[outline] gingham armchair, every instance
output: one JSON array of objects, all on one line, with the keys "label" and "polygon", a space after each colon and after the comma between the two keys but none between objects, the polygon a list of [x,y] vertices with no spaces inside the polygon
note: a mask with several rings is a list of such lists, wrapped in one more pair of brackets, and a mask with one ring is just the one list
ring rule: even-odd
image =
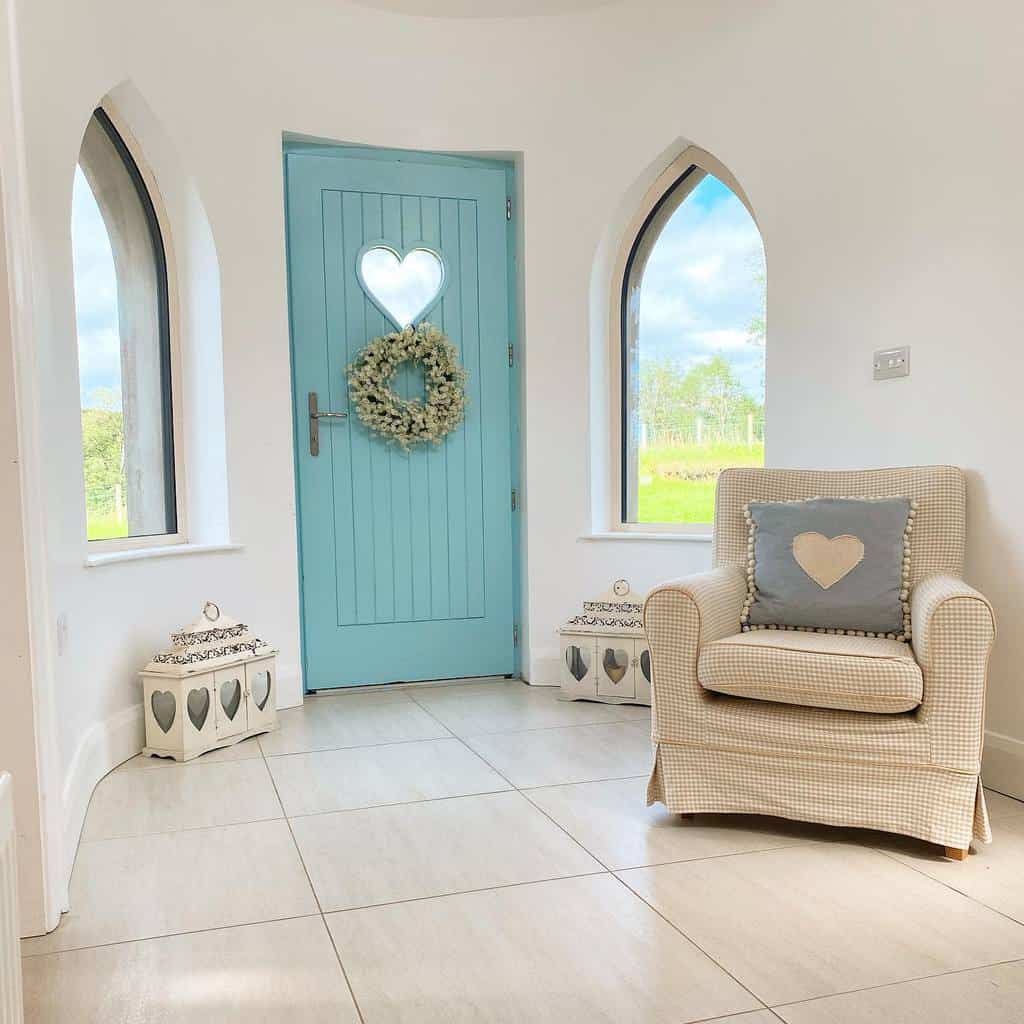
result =
[{"label": "gingham armchair", "polygon": [[[995,633],[993,610],[985,597],[962,581],[965,529],[965,486],[960,469],[942,466],[867,471],[725,470],[718,480],[712,570],[659,586],[646,599],[644,619],[652,660],[654,765],[648,788],[648,803],[662,802],[674,813],[745,812],[906,834],[941,845],[950,857],[963,860],[972,838],[988,843],[991,837],[980,777],[987,664]],[[911,645],[878,638],[786,631],[739,632],[746,586],[747,530],[743,509],[751,500],[789,500],[823,496],[878,496],[901,495],[918,501],[910,555]]]}]

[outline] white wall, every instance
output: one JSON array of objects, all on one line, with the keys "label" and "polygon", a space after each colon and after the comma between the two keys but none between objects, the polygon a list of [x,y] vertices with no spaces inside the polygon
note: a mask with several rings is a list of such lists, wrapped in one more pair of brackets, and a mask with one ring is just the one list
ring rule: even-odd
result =
[{"label": "white wall", "polygon": [[[1024,648],[1013,621],[1021,604],[1022,550],[1011,529],[1024,493],[1015,457],[1022,316],[1019,282],[1024,196],[1014,181],[1024,150],[1017,119],[1021,9],[1009,0],[982,0],[970,10],[933,0],[823,4],[819,0],[635,2],[542,21],[434,20],[379,13],[336,0],[183,0],[162,6],[126,0],[21,0],[22,54],[39,313],[40,407],[53,443],[46,462],[52,615],[66,617],[68,642],[57,664],[66,771],[87,731],[118,721],[126,741],[135,737],[136,670],[172,627],[190,619],[208,596],[282,646],[282,696],[294,703],[300,694],[281,159],[281,132],[400,147],[523,154],[526,529],[529,668],[536,681],[551,681],[558,623],[585,597],[625,574],[639,589],[709,564],[706,543],[579,542],[591,525],[589,359],[604,348],[588,322],[594,261],[625,195],[683,135],[725,161],[749,195],[764,233],[769,267],[768,455],[774,465],[839,467],[927,462],[956,462],[971,470],[970,579],[990,593],[1006,626],[993,662],[989,729],[1024,741],[1024,707],[1014,671]],[[83,128],[95,101],[127,77],[158,120],[202,199],[220,261],[230,534],[244,551],[85,569],[69,219],[72,172]],[[871,350],[905,341],[913,346],[911,379],[878,385],[870,381]],[[91,780],[105,756],[80,757],[72,776]]]}]

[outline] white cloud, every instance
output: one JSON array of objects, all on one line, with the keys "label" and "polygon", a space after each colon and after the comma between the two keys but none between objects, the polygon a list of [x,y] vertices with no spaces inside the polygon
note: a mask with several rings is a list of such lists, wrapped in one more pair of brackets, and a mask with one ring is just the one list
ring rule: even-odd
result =
[{"label": "white cloud", "polygon": [[730,350],[741,349],[749,345],[749,333],[745,330],[733,328],[721,328],[709,330],[692,332],[690,336],[696,345],[714,352],[726,352]]},{"label": "white cloud", "polygon": [[703,284],[708,284],[721,273],[725,257],[723,253],[715,253],[710,256],[692,263],[682,268],[682,273],[696,282]]},{"label": "white cloud", "polygon": [[76,315],[78,339],[80,387],[83,401],[97,389],[120,391],[121,375],[117,282],[110,240],[98,206],[81,169],[77,167],[74,182],[71,225]]},{"label": "white cloud", "polygon": [[667,221],[648,258],[640,288],[639,305],[639,345],[642,359],[669,358],[685,368],[718,353],[725,355],[753,395],[762,388],[761,353],[748,343],[751,321],[761,313],[762,285],[758,278],[764,267],[763,248],[758,230],[745,206],[712,177],[701,184]]}]

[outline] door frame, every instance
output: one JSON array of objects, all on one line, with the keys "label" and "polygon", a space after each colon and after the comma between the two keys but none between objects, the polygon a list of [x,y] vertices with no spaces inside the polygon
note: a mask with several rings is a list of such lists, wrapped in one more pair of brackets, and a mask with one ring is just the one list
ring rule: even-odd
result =
[{"label": "door frame", "polygon": [[[295,391],[295,333],[292,303],[290,240],[288,209],[288,156],[305,154],[323,157],[346,157],[472,168],[504,169],[507,195],[510,201],[507,237],[507,331],[513,354],[513,363],[509,377],[510,451],[509,480],[518,500],[512,516],[512,602],[516,640],[513,647],[513,676],[522,677],[525,610],[522,605],[523,530],[522,523],[524,508],[522,480],[521,409],[523,359],[522,340],[519,333],[519,307],[522,300],[520,195],[517,191],[518,179],[515,161],[505,158],[493,158],[442,152],[389,148],[337,142],[311,142],[286,137],[283,142],[283,198],[285,257],[293,431],[293,479],[296,532],[296,569],[299,601],[300,665],[304,695],[318,692],[308,687],[308,639],[305,614],[299,479],[301,446],[307,439],[304,405]],[[375,687],[396,685],[396,683],[370,684]],[[341,688],[357,691],[365,687]]]}]

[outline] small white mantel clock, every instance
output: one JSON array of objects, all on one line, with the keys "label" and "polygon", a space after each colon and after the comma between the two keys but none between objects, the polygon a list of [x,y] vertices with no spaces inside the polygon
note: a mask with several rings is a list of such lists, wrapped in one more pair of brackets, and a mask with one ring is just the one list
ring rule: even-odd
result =
[{"label": "small white mantel clock", "polygon": [[618,579],[608,591],[595,599],[584,602],[583,613],[572,617],[559,630],[561,641],[561,688],[564,699],[586,699],[610,703],[630,703],[651,705],[651,669],[650,654],[642,624],[643,595],[632,592],[628,580]]}]

